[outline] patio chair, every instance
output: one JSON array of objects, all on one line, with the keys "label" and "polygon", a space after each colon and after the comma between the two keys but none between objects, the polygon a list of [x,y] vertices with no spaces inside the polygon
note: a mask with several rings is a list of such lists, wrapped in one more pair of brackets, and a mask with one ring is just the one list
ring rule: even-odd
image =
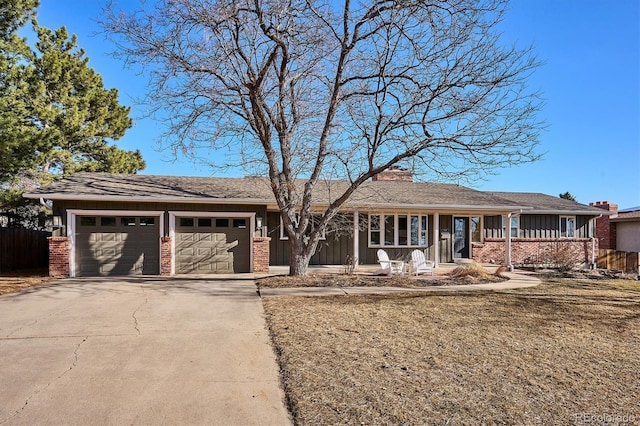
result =
[{"label": "patio chair", "polygon": [[377,252],[378,261],[383,272],[385,272],[388,274],[404,274],[404,261],[398,260],[390,260],[388,255],[383,249],[379,249]]},{"label": "patio chair", "polygon": [[410,273],[415,273],[416,277],[420,273],[430,273],[432,276],[433,274],[434,261],[426,260],[424,253],[419,250],[415,250],[411,252]]}]

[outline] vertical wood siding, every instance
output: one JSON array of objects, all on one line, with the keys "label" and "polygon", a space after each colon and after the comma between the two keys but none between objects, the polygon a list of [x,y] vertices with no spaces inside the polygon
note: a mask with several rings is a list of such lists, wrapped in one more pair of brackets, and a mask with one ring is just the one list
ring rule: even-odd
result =
[{"label": "vertical wood siding", "polygon": [[[560,215],[543,214],[545,215],[524,214],[520,216],[520,238],[559,238],[559,229]],[[502,227],[502,219],[500,215],[494,216],[484,216],[484,238],[504,238]],[[592,236],[590,222],[591,216],[580,215],[576,217],[576,238],[588,238]]]}]

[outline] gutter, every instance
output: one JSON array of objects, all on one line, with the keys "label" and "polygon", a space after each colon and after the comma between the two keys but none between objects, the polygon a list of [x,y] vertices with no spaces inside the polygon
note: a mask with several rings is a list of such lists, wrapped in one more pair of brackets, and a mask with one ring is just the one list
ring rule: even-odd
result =
[{"label": "gutter", "polygon": [[273,200],[257,199],[248,199],[210,198],[196,197],[192,198],[186,197],[155,197],[143,196],[137,197],[131,196],[85,195],[71,196],[64,194],[49,194],[27,193],[23,195],[25,198],[38,199],[45,197],[49,200],[85,201],[108,201],[131,202],[159,202],[209,204],[257,204],[261,205],[273,203]]}]

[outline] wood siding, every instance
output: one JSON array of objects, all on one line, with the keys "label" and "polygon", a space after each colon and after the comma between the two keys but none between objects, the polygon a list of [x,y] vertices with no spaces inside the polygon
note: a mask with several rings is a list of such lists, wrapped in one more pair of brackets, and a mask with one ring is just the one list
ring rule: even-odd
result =
[{"label": "wood siding", "polygon": [[169,211],[183,211],[206,212],[254,212],[259,216],[266,217],[266,206],[252,205],[207,204],[197,203],[168,203],[146,202],[121,202],[99,201],[64,201],[54,201],[53,211],[55,215],[61,215],[65,226],[61,232],[61,236],[66,236],[66,221],[67,217],[66,213],[68,209],[91,210],[128,210],[151,211],[164,211],[164,235],[167,236],[169,232]]},{"label": "wood siding", "polygon": [[[338,237],[332,233],[328,233],[326,239],[319,242],[316,252],[312,257],[310,261],[310,265],[344,265],[348,256],[353,256],[353,238],[348,235],[341,235]],[[267,222],[268,232],[267,236],[271,238],[270,245],[270,265],[288,265],[290,261],[289,243],[287,239],[280,239],[280,214],[275,212],[269,212],[267,216]]]},{"label": "wood siding", "polygon": [[[551,214],[540,215],[524,214],[520,216],[520,233],[519,238],[559,238],[560,230],[560,215],[549,215]],[[502,227],[502,217],[498,215],[494,216],[484,216],[484,238],[504,238]],[[590,238],[593,234],[590,223],[592,216],[583,216],[576,216],[576,233],[574,238]]]},{"label": "wood siding", "polygon": [[[358,260],[359,264],[370,265],[378,263],[377,252],[380,248],[383,248],[392,259],[408,259],[412,250],[418,249],[426,252],[426,256],[431,259],[433,255],[433,215],[428,215],[428,243],[427,247],[369,247],[367,214],[359,214],[360,230],[359,235]],[[348,256],[353,256],[353,239],[350,235],[344,234],[337,238],[329,232],[326,239],[320,241],[317,252],[310,261],[310,265],[344,265]],[[270,212],[267,217],[268,235],[271,239],[270,246],[270,265],[288,265],[290,256],[288,240],[280,240],[280,221],[278,213]]]}]

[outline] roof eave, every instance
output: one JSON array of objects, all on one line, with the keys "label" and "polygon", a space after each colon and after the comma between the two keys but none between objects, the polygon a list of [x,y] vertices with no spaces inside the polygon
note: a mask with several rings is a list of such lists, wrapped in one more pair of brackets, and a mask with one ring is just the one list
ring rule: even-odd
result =
[{"label": "roof eave", "polygon": [[604,210],[601,211],[603,212],[584,210],[570,210],[548,209],[534,209],[526,213],[531,214],[541,214],[574,215],[598,216],[601,215],[610,215],[611,213]]},{"label": "roof eave", "polygon": [[272,203],[272,200],[253,198],[231,198],[185,197],[143,197],[100,195],[77,195],[71,196],[67,194],[57,194],[53,193],[47,194],[29,193],[22,195],[26,198],[37,199],[41,198],[54,201],[107,201],[130,202],[159,202],[182,203],[209,204],[232,204],[236,205],[249,204],[257,204],[262,205]]},{"label": "roof eave", "polygon": [[640,222],[640,216],[635,216],[637,217],[630,217],[614,218],[610,219],[610,222],[618,223],[623,222]]},{"label": "roof eave", "polygon": [[505,205],[500,206],[494,205],[484,205],[444,204],[399,204],[377,203],[359,203],[349,204],[346,206],[352,209],[409,209],[443,211],[475,211],[482,212],[486,211],[497,212],[512,212],[527,211],[533,208],[529,206]]}]

